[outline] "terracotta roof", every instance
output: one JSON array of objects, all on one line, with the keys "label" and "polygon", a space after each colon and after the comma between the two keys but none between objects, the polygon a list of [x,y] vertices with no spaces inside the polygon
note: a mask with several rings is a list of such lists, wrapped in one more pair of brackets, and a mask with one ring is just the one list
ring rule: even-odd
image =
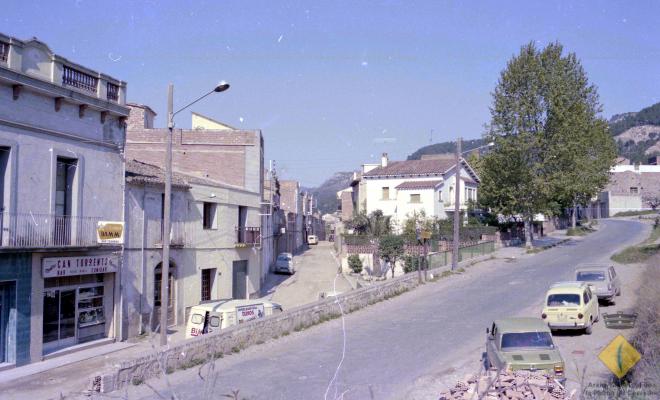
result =
[{"label": "terracotta roof", "polygon": [[[134,160],[127,160],[125,174],[127,183],[130,183],[164,185],[165,179],[165,171],[157,166]],[[188,188],[189,186],[184,177],[177,173],[173,173],[172,178],[172,187]]]},{"label": "terracotta roof", "polygon": [[454,165],[454,160],[440,159],[427,159],[423,160],[390,161],[386,167],[378,167],[364,174],[364,177],[381,176],[412,175],[443,174]]},{"label": "terracotta roof", "polygon": [[424,181],[406,181],[396,186],[396,190],[407,190],[428,189],[433,189],[443,181],[441,180],[426,180]]}]

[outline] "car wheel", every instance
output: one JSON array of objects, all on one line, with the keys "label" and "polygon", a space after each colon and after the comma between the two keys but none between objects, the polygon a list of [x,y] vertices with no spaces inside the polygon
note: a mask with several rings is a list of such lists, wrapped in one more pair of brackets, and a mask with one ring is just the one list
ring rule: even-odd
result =
[{"label": "car wheel", "polygon": [[589,325],[585,328],[585,334],[590,335],[592,334],[593,328],[593,321],[590,321]]}]

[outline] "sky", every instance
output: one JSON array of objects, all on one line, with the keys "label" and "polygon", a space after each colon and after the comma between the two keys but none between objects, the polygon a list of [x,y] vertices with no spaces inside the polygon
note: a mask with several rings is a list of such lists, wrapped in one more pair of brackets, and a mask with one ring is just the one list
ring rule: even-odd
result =
[{"label": "sky", "polygon": [[[377,162],[385,151],[391,160],[403,159],[423,145],[443,141],[480,138],[490,117],[491,92],[507,62],[524,44],[534,40],[540,47],[557,40],[579,57],[591,81],[598,87],[604,116],[637,110],[660,101],[660,1],[562,2],[495,1],[481,2],[412,1],[137,1],[119,0],[31,1],[3,0],[0,32],[26,40],[35,36],[58,54],[70,60],[128,82],[128,101],[149,105],[159,114],[155,125],[164,128],[168,82],[175,85],[175,109],[209,91],[222,79],[232,84],[230,90],[205,99],[190,109],[239,128],[261,130],[265,141],[265,161],[274,160],[279,177],[299,180],[304,186],[316,186],[336,172],[358,170],[363,163]],[[177,127],[190,128],[190,112],[182,112],[176,119]]]}]

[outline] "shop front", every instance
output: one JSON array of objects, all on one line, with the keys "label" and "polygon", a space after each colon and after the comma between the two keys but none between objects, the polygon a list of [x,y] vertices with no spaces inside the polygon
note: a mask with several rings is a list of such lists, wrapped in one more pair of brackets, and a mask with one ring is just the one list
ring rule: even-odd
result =
[{"label": "shop front", "polygon": [[42,354],[47,355],[65,348],[111,337],[112,324],[114,309],[114,285],[115,275],[119,269],[119,256],[111,254],[72,257],[46,257],[42,259],[43,289],[43,319]]}]

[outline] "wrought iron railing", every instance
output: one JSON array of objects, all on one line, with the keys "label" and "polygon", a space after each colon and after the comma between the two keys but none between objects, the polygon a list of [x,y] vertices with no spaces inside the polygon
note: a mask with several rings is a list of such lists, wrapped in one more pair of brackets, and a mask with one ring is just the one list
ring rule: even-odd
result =
[{"label": "wrought iron railing", "polygon": [[9,44],[4,42],[0,42],[0,61],[6,62],[8,58],[9,50]]},{"label": "wrought iron railing", "polygon": [[236,234],[236,245],[253,246],[257,246],[261,243],[261,238],[260,227],[235,227]]},{"label": "wrought iron railing", "polygon": [[62,84],[65,86],[71,86],[81,90],[93,93],[97,93],[98,78],[88,74],[65,65],[63,67],[63,75]]},{"label": "wrought iron railing", "polygon": [[40,248],[63,247],[80,247],[97,246],[97,226],[101,218],[96,217],[63,216],[52,214],[28,213],[12,213],[2,212],[0,216],[0,248]]},{"label": "wrought iron railing", "polygon": [[107,84],[107,100],[113,101],[117,102],[119,99],[119,86],[109,82]]}]

